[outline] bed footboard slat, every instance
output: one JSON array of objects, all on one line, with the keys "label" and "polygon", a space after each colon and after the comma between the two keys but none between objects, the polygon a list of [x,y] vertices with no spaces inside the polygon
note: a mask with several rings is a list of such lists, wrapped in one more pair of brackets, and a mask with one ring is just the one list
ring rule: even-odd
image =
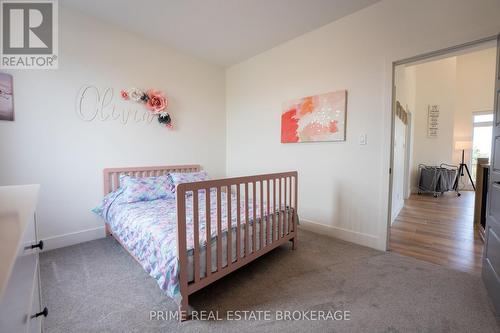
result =
[{"label": "bed footboard slat", "polygon": [[289,177],[289,185],[290,191],[288,207],[289,207],[288,212],[288,216],[287,233],[288,234],[290,233],[292,220],[293,219],[292,200],[293,192],[292,181],[292,177]]},{"label": "bed footboard slat", "polygon": [[288,216],[287,211],[287,202],[289,194],[289,190],[287,180],[288,182],[288,177],[284,177],[283,179],[284,185],[284,197],[283,202],[281,208],[283,211],[282,216],[283,214],[282,225],[282,232],[281,237],[284,237],[287,233],[287,220]]},{"label": "bed footboard slat", "polygon": [[271,236],[270,238],[271,227],[270,222],[271,224],[270,217],[270,178],[268,178],[267,181],[266,206],[267,210],[266,219],[266,244],[267,246],[270,242],[271,244]]},{"label": "bed footboard slat", "polygon": [[256,194],[256,184],[255,180],[252,184],[252,201],[253,205],[252,210],[253,214],[252,227],[252,253],[255,253],[257,248],[256,249],[257,230],[256,228],[257,224],[256,205],[257,201]]},{"label": "bed footboard slat", "polygon": [[180,306],[181,316],[184,316],[182,312],[187,311],[188,307],[188,282],[187,269],[188,265],[187,254],[187,246],[186,219],[186,213],[185,190],[178,190],[176,196],[177,194],[177,219],[178,217],[177,230],[178,235],[177,242],[177,252],[179,260],[179,266],[184,268],[184,270],[180,270],[179,279],[180,290],[182,297]]},{"label": "bed footboard slat", "polygon": [[237,224],[236,235],[236,259],[237,263],[240,259],[241,255],[241,211],[240,190],[240,184],[237,184],[236,189],[236,206],[237,204],[236,211],[237,214],[236,219]]},{"label": "bed footboard slat", "polygon": [[284,185],[284,199],[282,205],[283,212],[282,227],[282,233],[280,237],[284,237],[286,234],[287,221],[288,217],[287,210],[287,200],[289,195],[288,188],[288,177],[284,177],[283,179]]},{"label": "bed footboard slat", "polygon": [[227,234],[227,267],[230,267],[232,264],[232,221],[231,212],[232,192],[231,185],[228,185],[226,189],[227,191],[227,206],[226,210],[227,210],[226,216],[227,226],[226,230],[228,231]]},{"label": "bed footboard slat", "polygon": [[248,213],[249,206],[248,197],[249,193],[248,188],[248,184],[249,183],[245,182],[244,187],[245,191],[244,195],[245,199],[244,198],[245,203],[244,207],[245,213],[245,220],[244,245],[244,257],[246,257],[250,254],[249,247],[249,240],[250,240],[248,236],[249,230],[249,222],[248,224],[249,218],[249,211]]},{"label": "bed footboard slat", "polygon": [[284,177],[283,179],[284,183],[284,199],[282,204],[283,214],[282,229],[282,233],[281,237],[283,237],[286,235],[287,221],[288,217],[287,210],[287,202],[289,194],[288,185],[288,177]]},{"label": "bed footboard slat", "polygon": [[[283,220],[283,216],[281,208],[282,204],[282,178],[280,177],[278,181],[279,183],[279,202],[277,207],[278,213],[278,232],[277,239],[281,238],[282,226]],[[286,197],[286,185],[285,187],[285,199]]]},{"label": "bed footboard slat", "polygon": [[200,258],[199,254],[200,250],[199,227],[199,223],[198,196],[198,190],[194,191],[192,196],[193,202],[193,224],[194,258],[194,262],[193,260],[194,266],[194,281],[197,282],[200,280]]},{"label": "bed footboard slat", "polygon": [[260,183],[260,207],[259,226],[260,246],[260,250],[262,250],[264,246],[264,223],[263,214],[264,194],[264,189],[263,180],[261,180]]},{"label": "bed footboard slat", "polygon": [[296,227],[298,215],[297,211],[298,209],[298,179],[297,174],[294,178],[294,212],[292,218],[292,222],[291,233],[293,234],[292,249],[295,249],[297,245],[297,232]]},{"label": "bed footboard slat", "polygon": [[206,224],[205,229],[206,227],[206,277],[210,276],[212,272],[211,255],[211,212],[210,208],[211,204],[210,199],[210,188],[206,188],[205,190],[205,194],[206,198],[205,203],[206,207],[205,208]]},{"label": "bed footboard slat", "polygon": [[272,221],[272,242],[274,242],[276,238],[276,226],[277,222],[276,215],[276,199],[277,201],[276,195],[277,197],[276,190],[277,185],[277,180],[276,177],[273,181],[273,202]]},{"label": "bed footboard slat", "polygon": [[217,212],[217,250],[216,248],[217,256],[217,271],[220,272],[222,268],[222,228],[221,215],[222,217],[221,210],[221,187],[216,187],[217,194],[216,198],[217,202],[216,206]]}]

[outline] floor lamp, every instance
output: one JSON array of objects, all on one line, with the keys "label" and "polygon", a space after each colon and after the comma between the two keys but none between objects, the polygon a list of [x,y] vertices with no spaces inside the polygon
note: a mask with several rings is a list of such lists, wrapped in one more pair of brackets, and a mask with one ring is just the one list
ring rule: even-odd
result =
[{"label": "floor lamp", "polygon": [[462,150],[462,157],[460,165],[458,169],[458,172],[453,188],[458,194],[458,187],[460,178],[464,176],[464,170],[467,174],[469,179],[474,190],[475,192],[475,186],[468,168],[467,164],[464,163],[464,158],[465,150],[469,150],[472,149],[472,142],[470,141],[457,141],[455,144],[455,150]]}]

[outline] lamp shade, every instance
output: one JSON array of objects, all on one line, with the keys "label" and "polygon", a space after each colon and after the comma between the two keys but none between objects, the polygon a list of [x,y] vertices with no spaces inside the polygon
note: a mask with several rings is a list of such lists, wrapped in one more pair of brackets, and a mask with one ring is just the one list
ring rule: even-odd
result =
[{"label": "lamp shade", "polygon": [[455,150],[468,150],[472,149],[472,141],[456,141],[455,144]]}]

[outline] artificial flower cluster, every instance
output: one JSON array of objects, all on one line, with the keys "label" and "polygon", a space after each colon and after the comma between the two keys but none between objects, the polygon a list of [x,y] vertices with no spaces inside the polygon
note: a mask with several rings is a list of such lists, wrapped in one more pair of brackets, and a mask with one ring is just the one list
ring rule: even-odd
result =
[{"label": "artificial flower cluster", "polygon": [[137,88],[133,88],[128,90],[121,90],[120,94],[123,100],[130,100],[139,103],[143,104],[151,113],[158,116],[158,122],[164,125],[169,128],[172,128],[172,124],[170,115],[166,111],[168,104],[168,100],[164,92],[158,90],[150,89],[146,91]]}]

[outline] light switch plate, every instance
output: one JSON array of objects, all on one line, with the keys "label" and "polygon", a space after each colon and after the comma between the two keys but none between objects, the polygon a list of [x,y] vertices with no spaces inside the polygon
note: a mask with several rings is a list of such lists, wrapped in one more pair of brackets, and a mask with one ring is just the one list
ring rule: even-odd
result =
[{"label": "light switch plate", "polygon": [[367,135],[365,134],[361,134],[359,137],[359,144],[362,145],[366,145],[367,143]]}]

